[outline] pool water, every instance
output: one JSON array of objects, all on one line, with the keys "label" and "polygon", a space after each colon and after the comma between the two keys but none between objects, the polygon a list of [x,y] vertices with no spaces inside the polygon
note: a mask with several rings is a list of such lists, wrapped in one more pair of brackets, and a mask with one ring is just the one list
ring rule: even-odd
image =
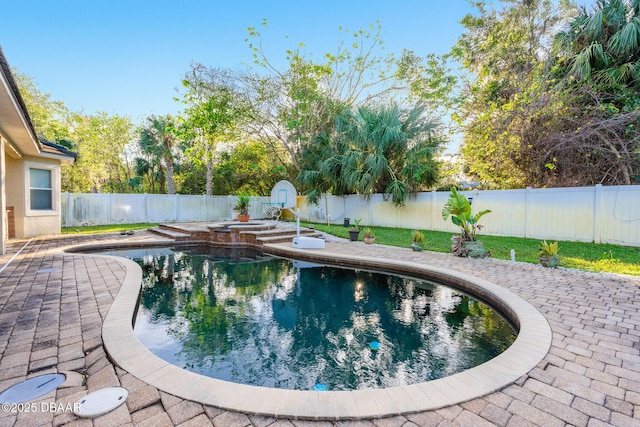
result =
[{"label": "pool water", "polygon": [[110,253],[132,258],[142,266],[144,279],[134,331],[143,344],[157,356],[182,368],[218,379],[259,386],[301,390],[350,390],[396,386],[433,380],[477,366],[503,352],[515,339],[517,333],[512,325],[488,305],[450,287],[423,280],[368,271],[341,268],[273,257],[248,249],[209,249],[178,252],[164,248]]}]

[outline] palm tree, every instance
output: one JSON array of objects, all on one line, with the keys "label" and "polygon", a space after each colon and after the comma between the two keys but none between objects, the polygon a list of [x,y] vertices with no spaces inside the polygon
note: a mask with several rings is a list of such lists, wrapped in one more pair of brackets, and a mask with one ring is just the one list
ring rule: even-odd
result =
[{"label": "palm tree", "polygon": [[356,111],[346,110],[335,118],[335,130],[331,136],[324,133],[317,135],[313,144],[303,151],[303,169],[298,177],[298,182],[308,189],[305,193],[312,202],[317,200],[323,192],[330,192],[335,195],[354,193],[368,197],[376,193],[389,194],[396,205],[402,205],[409,194],[435,183],[437,175],[437,163],[433,158],[443,141],[436,132],[437,124],[424,118],[424,106],[419,106],[407,111],[400,109],[396,104],[381,107],[361,106]]},{"label": "palm tree", "polygon": [[174,171],[174,155],[173,151],[177,142],[177,138],[174,132],[175,126],[173,119],[170,115],[164,116],[153,116],[147,118],[146,124],[140,131],[140,138],[138,142],[141,149],[144,153],[149,155],[155,160],[163,164],[165,170],[167,186],[167,194],[175,194]]},{"label": "palm tree", "polygon": [[555,43],[560,55],[569,60],[570,68],[570,73],[579,79],[588,79],[592,77],[595,81],[610,84],[620,84],[632,87],[640,87],[640,0],[598,0],[592,11],[588,12],[584,6],[580,8],[576,17],[571,21],[567,30],[559,33],[556,37]]}]

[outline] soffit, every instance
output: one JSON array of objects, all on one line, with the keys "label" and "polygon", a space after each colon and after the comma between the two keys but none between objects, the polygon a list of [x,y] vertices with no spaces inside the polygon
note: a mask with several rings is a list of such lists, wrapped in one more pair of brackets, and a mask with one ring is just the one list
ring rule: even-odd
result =
[{"label": "soffit", "polygon": [[11,73],[9,65],[0,47],[0,130],[5,138],[11,143],[16,150],[23,154],[36,156],[40,154],[40,145],[34,130],[15,81]]}]

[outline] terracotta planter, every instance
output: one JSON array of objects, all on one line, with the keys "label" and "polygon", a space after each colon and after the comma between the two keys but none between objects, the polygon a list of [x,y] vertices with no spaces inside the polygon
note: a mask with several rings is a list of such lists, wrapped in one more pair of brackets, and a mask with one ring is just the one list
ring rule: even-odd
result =
[{"label": "terracotta planter", "polygon": [[557,255],[540,255],[540,256],[539,260],[541,265],[552,268],[557,267],[559,264],[559,259]]},{"label": "terracotta planter", "polygon": [[238,214],[238,221],[241,222],[248,222],[249,220],[249,216],[248,214],[242,215],[244,214],[240,214],[239,216]]},{"label": "terracotta planter", "polygon": [[375,237],[365,237],[364,236],[363,241],[368,244],[372,244],[375,243]]},{"label": "terracotta planter", "polygon": [[350,241],[356,241],[358,240],[360,231],[358,230],[349,230],[349,233]]}]

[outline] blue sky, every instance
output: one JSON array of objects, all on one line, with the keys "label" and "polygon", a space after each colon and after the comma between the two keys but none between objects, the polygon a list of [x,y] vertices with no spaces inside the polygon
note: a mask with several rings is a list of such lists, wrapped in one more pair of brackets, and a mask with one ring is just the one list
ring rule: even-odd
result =
[{"label": "blue sky", "polygon": [[192,61],[220,67],[236,67],[251,60],[251,53],[245,41],[248,26],[259,27],[263,18],[268,18],[269,26],[261,31],[267,50],[273,58],[284,58],[284,50],[303,42],[315,57],[334,50],[344,36],[338,30],[339,25],[354,31],[379,20],[383,28],[383,37],[387,51],[398,53],[404,48],[413,50],[419,55],[447,52],[463,31],[458,21],[471,10],[466,0],[402,0],[395,2],[374,0],[276,1],[143,1],[129,0],[63,1],[6,2],[2,7],[3,22],[0,26],[0,43],[11,66],[34,78],[40,90],[63,102],[70,110],[92,114],[98,111],[129,116],[136,122],[150,114],[176,113],[181,106],[173,100],[182,77]]}]

